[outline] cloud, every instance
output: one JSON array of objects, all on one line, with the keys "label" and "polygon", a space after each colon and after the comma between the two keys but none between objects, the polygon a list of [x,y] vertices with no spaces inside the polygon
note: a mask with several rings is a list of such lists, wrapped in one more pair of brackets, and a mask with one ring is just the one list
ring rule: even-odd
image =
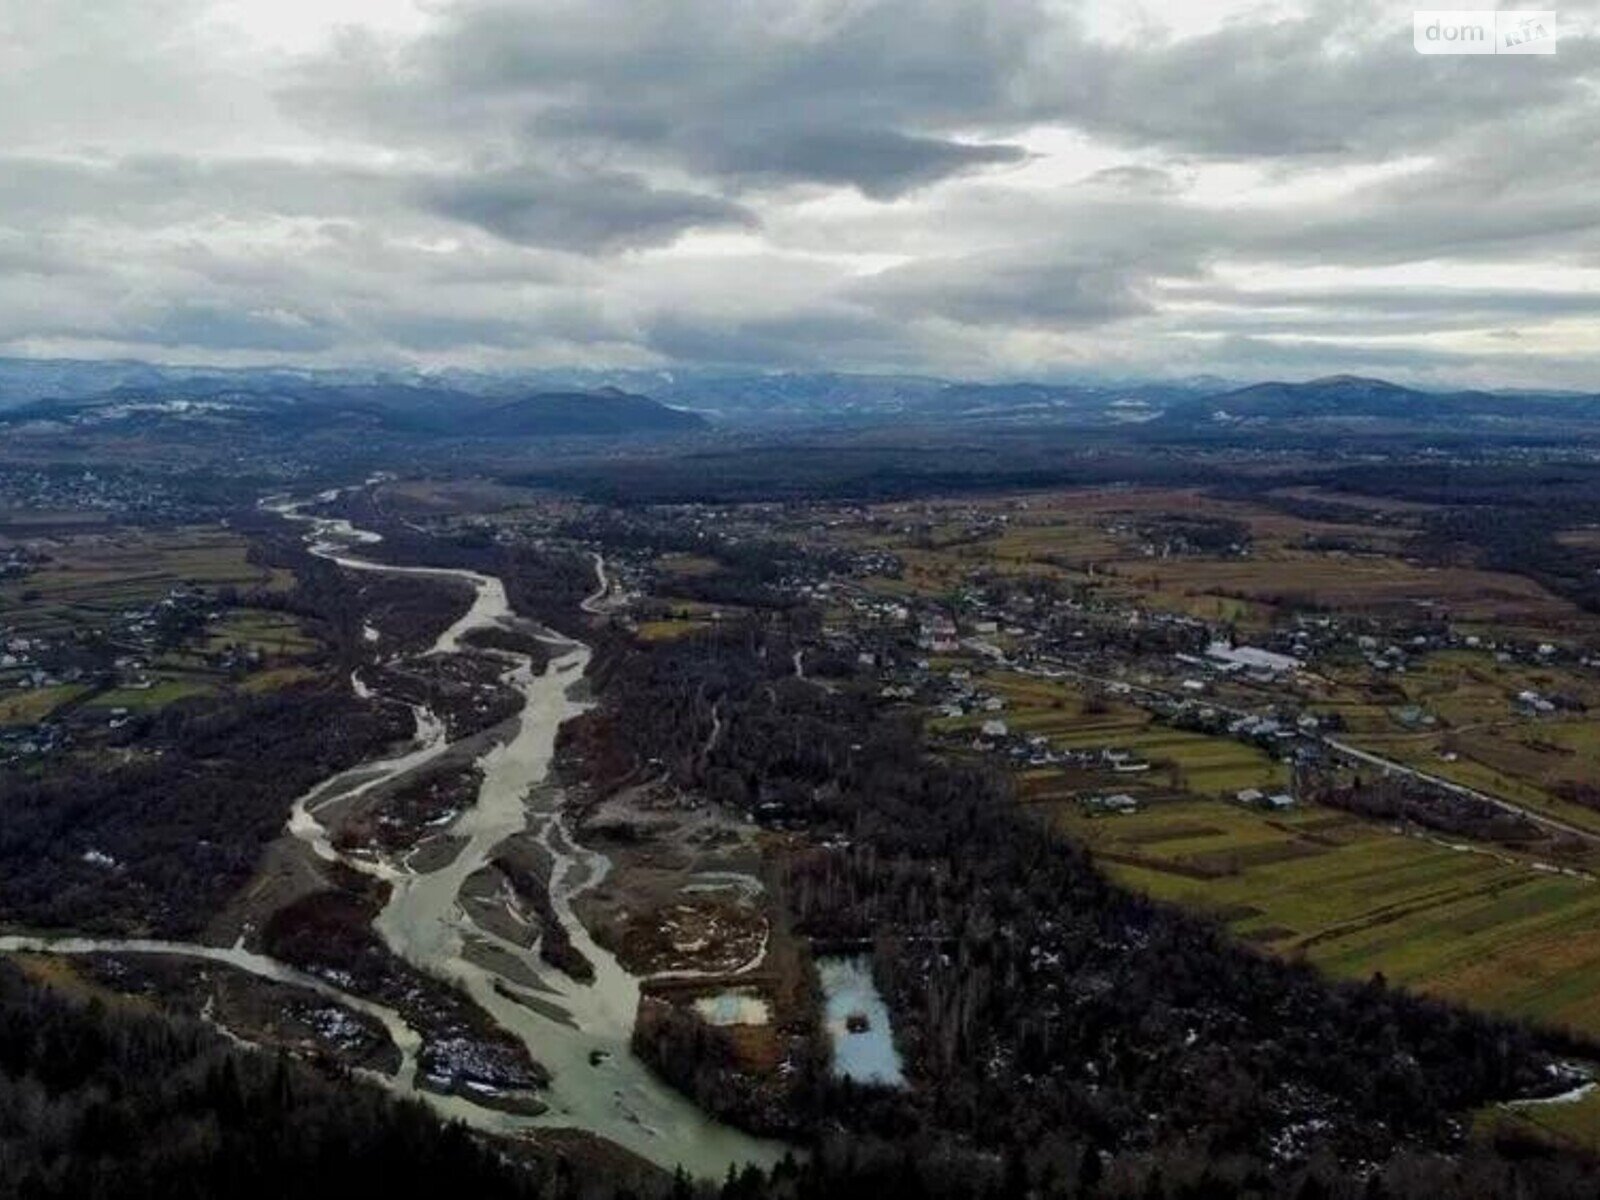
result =
[{"label": "cloud", "polygon": [[164,347],[202,346],[216,349],[302,353],[322,351],[336,344],[336,331],[319,320],[297,312],[202,303],[182,303],[161,311],[151,322],[118,331],[119,338]]},{"label": "cloud", "polygon": [[925,359],[927,351],[912,329],[843,306],[778,315],[745,317],[661,312],[648,321],[645,336],[648,347],[670,360],[746,369],[826,370],[842,361],[865,365],[871,370],[900,370]]},{"label": "cloud", "polygon": [[956,257],[924,261],[887,271],[855,285],[850,293],[879,314],[907,319],[934,316],[968,326],[1004,326],[1089,327],[1153,311],[1148,270],[1139,263],[1112,259],[1084,260],[1041,252],[1037,248],[1031,255],[997,258]]},{"label": "cloud", "polygon": [[851,186],[873,199],[890,200],[940,180],[994,166],[1021,162],[1027,155],[1019,145],[983,145],[901,133],[893,130],[858,130],[781,128],[742,130],[709,145],[694,148],[691,160],[695,165],[744,186],[798,182]]},{"label": "cloud", "polygon": [[1600,317],[1600,290],[1565,290],[1516,287],[1422,287],[1403,285],[1380,287],[1233,288],[1208,283],[1197,286],[1181,285],[1167,289],[1166,298],[1216,305],[1246,313],[1267,314],[1289,309],[1313,314],[1335,312],[1364,314],[1375,318],[1455,316],[1490,322],[1520,317],[1577,316]]},{"label": "cloud", "polygon": [[1036,104],[1039,113],[1132,145],[1218,158],[1377,157],[1437,146],[1476,126],[1585,102],[1596,64],[1593,38],[1567,38],[1551,70],[1524,70],[1512,59],[1490,62],[1466,57],[1417,55],[1413,49],[1408,11],[1374,0],[1317,0],[1302,11],[1257,12],[1196,36],[1177,39],[1157,32],[1118,43],[1092,40],[1070,23],[1056,29],[1054,56],[1062,65],[1059,88],[1044,89]]},{"label": "cloud", "polygon": [[460,176],[428,182],[416,189],[421,205],[433,213],[477,226],[507,241],[585,253],[611,252],[668,242],[689,229],[719,226],[752,227],[758,222],[752,211],[716,197],[653,187],[639,176],[608,172],[566,177],[552,176],[529,168]]},{"label": "cloud", "polygon": [[161,357],[516,365],[684,363],[1017,375],[1340,369],[1573,381],[1600,350],[1600,220],[1591,177],[1600,146],[1600,40],[1579,20],[1555,57],[1499,60],[1416,56],[1402,14],[1372,0],[1304,0],[1257,11],[1233,5],[1191,34],[1150,23],[1108,31],[1089,8],[1043,0],[429,0],[409,19],[255,44],[214,0],[107,0],[93,8],[47,0],[0,11],[0,349],[70,349]]},{"label": "cloud", "polygon": [[1045,20],[1034,0],[989,6],[950,0],[883,0],[877,3],[794,3],[766,0],[730,5],[720,0],[613,0],[607,3],[463,3],[448,8],[436,28],[418,43],[398,48],[356,37],[304,71],[285,95],[297,110],[334,128],[404,145],[442,147],[466,136],[524,162],[627,161],[634,170],[681,171],[733,192],[800,184],[854,187],[867,196],[889,199],[979,169],[1021,161],[1022,147],[964,136],[993,122],[1016,125],[1007,97],[1013,75]]}]

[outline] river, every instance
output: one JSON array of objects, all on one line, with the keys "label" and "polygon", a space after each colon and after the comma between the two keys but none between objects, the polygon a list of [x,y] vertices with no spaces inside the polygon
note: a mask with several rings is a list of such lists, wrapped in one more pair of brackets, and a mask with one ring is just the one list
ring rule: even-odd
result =
[{"label": "river", "polygon": [[[420,1038],[395,1011],[244,948],[142,940],[0,937],[0,951],[153,953],[200,958],[313,990],[380,1019],[403,1054],[401,1070],[381,1081],[396,1093],[421,1098],[442,1113],[491,1132],[510,1133],[542,1127],[575,1127],[592,1132],[668,1169],[680,1165],[696,1176],[720,1178],[730,1165],[775,1163],[788,1147],[719,1124],[655,1076],[629,1048],[641,983],[595,942],[573,912],[573,897],[603,878],[611,865],[605,856],[579,845],[566,825],[561,792],[549,780],[558,729],[586,706],[572,695],[589,662],[589,646],[551,633],[552,660],[538,673],[526,656],[494,652],[509,665],[502,679],[520,692],[524,702],[511,735],[479,758],[483,779],[476,799],[443,830],[463,846],[450,862],[431,870],[415,870],[405,857],[394,860],[347,854],[336,847],[316,815],[321,804],[377,786],[427,762],[450,748],[442,721],[417,706],[414,746],[400,754],[361,765],[322,783],[294,803],[287,830],[319,856],[388,882],[390,895],[373,926],[393,953],[432,976],[466,991],[552,1075],[540,1098],[549,1109],[538,1117],[515,1115],[417,1089],[416,1056]],[[579,983],[544,963],[536,953],[477,928],[458,901],[463,881],[490,861],[502,841],[529,831],[552,856],[551,897],[555,913],[596,973],[592,983]],[[343,520],[306,514],[311,503],[280,499],[266,506],[289,519],[306,523],[309,551],[351,570],[456,579],[473,588],[472,604],[435,642],[428,654],[457,654],[471,631],[500,627],[514,617],[501,579],[467,570],[386,565],[356,556],[355,549],[382,539]],[[541,1013],[501,993],[496,985],[517,982],[463,955],[469,939],[490,943],[540,980],[549,1013]],[[603,562],[596,556],[599,589],[584,604],[594,612],[609,589]],[[372,691],[353,676],[350,685],[365,697]]]}]

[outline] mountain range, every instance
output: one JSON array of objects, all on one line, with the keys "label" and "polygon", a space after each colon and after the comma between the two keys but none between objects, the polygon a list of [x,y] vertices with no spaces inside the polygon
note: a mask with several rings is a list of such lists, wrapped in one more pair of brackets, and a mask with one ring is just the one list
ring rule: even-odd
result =
[{"label": "mountain range", "polygon": [[156,433],[174,428],[268,434],[312,431],[347,432],[361,431],[425,437],[504,438],[686,433],[708,426],[704,416],[666,406],[652,399],[609,388],[591,392],[536,392],[510,397],[480,395],[441,387],[370,383],[245,386],[233,381],[191,380],[152,386],[126,386],[83,398],[33,400],[0,413],[0,423],[19,431],[44,433],[90,430]]},{"label": "mountain range", "polygon": [[782,428],[879,425],[1131,428],[1143,437],[1176,439],[1326,434],[1546,435],[1600,424],[1600,395],[1531,391],[1427,391],[1373,378],[1342,374],[1301,382],[1275,381],[1247,384],[1204,376],[1184,379],[1068,382],[962,382],[922,376],[827,373],[726,374],[707,371],[535,371],[513,375],[454,370],[432,373],[365,370],[229,369],[173,367],[133,362],[0,359],[0,422],[13,429],[57,430],[103,426],[129,429],[208,426],[260,430],[364,430],[422,437],[502,438],[682,434],[706,428]]},{"label": "mountain range", "polygon": [[1424,431],[1433,427],[1450,433],[1551,430],[1600,422],[1600,395],[1543,392],[1423,391],[1379,379],[1340,374],[1299,383],[1265,382],[1172,404],[1154,423],[1157,432],[1229,431],[1238,435],[1256,431]]}]

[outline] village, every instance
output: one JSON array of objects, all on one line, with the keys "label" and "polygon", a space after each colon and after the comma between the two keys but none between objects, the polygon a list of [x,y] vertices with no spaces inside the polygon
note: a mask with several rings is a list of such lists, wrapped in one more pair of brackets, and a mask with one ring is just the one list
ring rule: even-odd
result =
[{"label": "village", "polygon": [[[502,535],[603,552],[613,585],[609,621],[643,643],[673,642],[759,613],[780,613],[794,640],[792,674],[830,692],[853,691],[921,722],[936,754],[1004,769],[1024,810],[1085,845],[1115,878],[1139,891],[1219,915],[1240,938],[1362,979],[1374,972],[1504,1012],[1540,1012],[1545,1000],[1518,965],[1533,945],[1557,945],[1569,923],[1600,913],[1600,807],[1585,780],[1600,758],[1587,714],[1600,702],[1600,630],[1572,610],[1489,571],[1453,577],[1408,556],[1405,520],[1384,509],[1368,524],[1339,526],[1235,506],[1220,529],[1195,525],[1186,495],[1108,491],[895,504],[686,504],[541,514],[530,507],[491,521]],[[798,827],[782,797],[759,798],[747,816],[776,832]],[[1472,936],[1442,937],[1438,922],[1471,912]],[[1545,892],[1531,929],[1516,898]],[[1438,962],[1474,963],[1471,974],[1447,973]],[[1398,917],[1387,906],[1404,895],[1417,897]],[[1565,1017],[1587,1022],[1577,1001]]]},{"label": "village", "polygon": [[[1273,577],[1288,554],[1313,562],[1349,560],[1366,570],[1388,569],[1394,549],[1352,555],[1346,548],[1364,538],[1383,548],[1403,529],[1393,513],[1379,509],[1360,527],[1302,521],[1298,542],[1274,544],[1250,531],[1265,523],[1249,511],[1203,520],[1144,496],[1111,492],[1087,512],[1058,515],[1053,497],[1023,496],[876,506],[844,503],[679,504],[604,514],[519,510],[515,521],[474,515],[474,525],[539,545],[603,547],[614,590],[613,621],[644,640],[678,637],[738,616],[753,605],[798,605],[823,615],[802,658],[815,674],[840,671],[884,700],[925,713],[939,742],[956,751],[1000,757],[1019,769],[1067,772],[1083,807],[1104,816],[1137,812],[1149,792],[1194,792],[1274,813],[1296,805],[1296,778],[1376,767],[1453,803],[1499,803],[1539,816],[1565,816],[1565,805],[1529,802],[1524,789],[1490,786],[1472,761],[1474,729],[1528,740],[1600,702],[1600,632],[1566,637],[1521,620],[1497,621],[1450,608],[1419,592],[1416,600],[1330,605],[1315,597],[1270,605],[1161,586],[1164,573],[1228,563],[1230,575]],[[1169,729],[1249,749],[1260,770],[1187,772],[1116,737],[1056,736],[1015,700],[1025,680],[1092,708],[1135,709]]]}]

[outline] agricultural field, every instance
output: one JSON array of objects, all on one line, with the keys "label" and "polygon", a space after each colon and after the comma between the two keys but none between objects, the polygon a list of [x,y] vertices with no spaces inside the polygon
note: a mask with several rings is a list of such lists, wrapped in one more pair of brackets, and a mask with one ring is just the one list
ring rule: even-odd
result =
[{"label": "agricultural field", "polygon": [[122,610],[153,604],[177,586],[246,589],[287,585],[287,576],[248,562],[246,539],[221,528],[160,529],[118,527],[107,531],[33,540],[30,545],[49,559],[25,576],[0,583],[0,624],[23,635],[60,636],[74,629],[101,629]]},{"label": "agricultural field", "polygon": [[665,575],[699,577],[718,573],[722,568],[716,559],[704,556],[684,553],[670,553],[658,557],[652,566]]},{"label": "agricultural field", "polygon": [[1240,937],[1274,953],[1308,960],[1338,976],[1363,979],[1381,971],[1389,981],[1497,1011],[1600,1035],[1600,882],[1564,875],[1510,854],[1401,833],[1343,813],[1308,805],[1277,815],[1226,802],[1194,799],[1151,804],[1138,814],[1092,817],[1067,800],[1052,800],[1034,784],[1035,809],[1090,846],[1115,878],[1154,897],[1213,913]]},{"label": "agricultural field", "polygon": [[1181,730],[1159,722],[1145,709],[1062,680],[1050,680],[1005,672],[994,672],[979,677],[980,688],[1003,698],[1007,706],[999,713],[936,719],[932,728],[947,732],[975,731],[987,715],[1003,717],[1013,734],[1046,736],[1052,749],[1070,751],[1126,750],[1133,758],[1150,762],[1152,769],[1135,777],[1099,771],[1089,772],[1083,784],[1091,790],[1140,791],[1153,787],[1198,795],[1230,796],[1245,788],[1274,789],[1287,784],[1288,768],[1258,748],[1232,739]]},{"label": "agricultural field", "polygon": [[467,515],[477,518],[504,518],[512,516],[537,503],[548,504],[548,499],[526,489],[482,479],[423,479],[391,480],[372,490],[375,501],[380,507],[419,517],[444,517]]},{"label": "agricultural field", "polygon": [[640,622],[636,629],[637,636],[647,642],[671,641],[688,635],[706,626],[704,622],[686,618],[665,618]]},{"label": "agricultural field", "polygon": [[[1489,653],[1453,650],[1428,655],[1405,674],[1385,681],[1383,697],[1363,688],[1354,674],[1339,687],[1337,696],[1314,706],[1319,713],[1338,713],[1349,743],[1458,783],[1489,792],[1600,833],[1600,794],[1589,794],[1600,774],[1600,725],[1588,715],[1600,707],[1600,682],[1590,673],[1556,666],[1497,662]],[[1519,695],[1557,696],[1571,708],[1548,714],[1533,714],[1518,706]]]},{"label": "agricultural field", "polygon": [[0,582],[0,639],[7,651],[0,669],[0,726],[26,726],[79,709],[90,719],[105,722],[250,681],[253,690],[287,684],[305,676],[307,665],[322,649],[294,617],[271,609],[229,606],[222,598],[288,586],[290,575],[251,563],[245,538],[218,526],[156,529],[110,526],[98,529],[29,538],[25,544],[36,559],[28,573]]},{"label": "agricultural field", "polygon": [[[1046,735],[1052,748],[1083,751],[1115,746],[1151,763],[1146,774],[1123,776],[1101,768],[1025,767],[1019,773],[1019,797],[1036,814],[1085,843],[1115,878],[1154,897],[1212,913],[1239,937],[1272,953],[1310,961],[1340,977],[1365,979],[1380,971],[1389,981],[1500,1012],[1600,1035],[1600,882],[1489,846],[1466,845],[1303,803],[1284,813],[1240,805],[1236,792],[1287,787],[1289,768],[1262,751],[1226,738],[1173,730],[1136,705],[1056,680],[988,673],[976,685],[1005,699],[1002,715],[1014,733]],[[1507,634],[1528,628],[1550,638],[1589,630],[1592,620],[1527,579],[1464,567],[1430,568],[1406,559],[1403,545],[1420,506],[1372,505],[1377,525],[1319,522],[1207,502],[1205,513],[1235,521],[1251,533],[1247,553],[1161,557],[1147,542],[1152,516],[1181,511],[1178,494],[1112,492],[1031,501],[1025,514],[1011,509],[996,537],[946,550],[914,550],[907,558],[940,587],[952,588],[977,557],[1006,570],[1041,568],[1088,585],[1104,604],[1172,611],[1264,629],[1303,609],[1376,617],[1433,615]],[[1500,660],[1489,651],[1447,650],[1419,657],[1406,671],[1377,677],[1357,655],[1275,689],[1218,683],[1216,698],[1245,708],[1294,695],[1318,716],[1335,716],[1354,745],[1600,832],[1600,812],[1573,799],[1600,777],[1600,726],[1586,715],[1600,706],[1600,681],[1579,668]],[[1600,1104],[1521,1110],[1506,1120],[1565,1122],[1600,1130]],[[1140,811],[1107,816],[1084,799],[1115,792],[1135,797]],[[1535,716],[1518,702],[1524,694],[1559,697],[1569,709]],[[979,719],[936,720],[935,727],[964,735]]]},{"label": "agricultural field", "polygon": [[132,712],[156,709],[185,697],[213,692],[233,685],[252,692],[272,690],[314,677],[317,673],[306,665],[320,653],[320,643],[306,632],[297,618],[269,610],[245,608],[227,609],[185,645],[164,652],[152,661],[143,686],[117,687],[93,697],[94,708],[124,708]]},{"label": "agricultural field", "polygon": [[62,707],[87,693],[88,688],[81,684],[65,684],[56,686],[0,692],[0,725],[31,725],[45,720]]},{"label": "agricultural field", "polygon": [[[1373,522],[1310,520],[1246,502],[1218,500],[1187,489],[1088,489],[981,501],[882,507],[872,513],[890,528],[914,531],[897,535],[875,531],[860,541],[901,554],[908,563],[907,579],[899,589],[933,595],[976,564],[1003,573],[1040,570],[1093,585],[1106,599],[1262,629],[1296,608],[1311,607],[1377,615],[1412,616],[1428,611],[1459,622],[1566,633],[1595,632],[1596,622],[1567,601],[1520,576],[1463,566],[1427,567],[1406,556],[1423,505],[1348,503],[1344,497],[1317,497],[1372,516]],[[1233,524],[1247,537],[1236,553],[1176,553],[1162,531],[1181,526],[1203,510],[1207,521]]]},{"label": "agricultural field", "polygon": [[1591,1155],[1600,1155],[1600,1092],[1591,1090],[1580,1098],[1554,1103],[1510,1105],[1497,1106],[1480,1114],[1474,1130],[1485,1137],[1506,1134],[1545,1141]]},{"label": "agricultural field", "polygon": [[237,608],[228,610],[219,620],[209,625],[200,647],[207,653],[217,653],[235,647],[252,650],[265,657],[290,658],[313,653],[318,647],[317,641],[305,632],[299,620],[286,614],[260,609]]},{"label": "agricultural field", "polygon": [[101,510],[75,509],[44,509],[0,508],[0,538],[15,542],[44,532],[81,527],[105,526],[110,523],[111,514]]},{"label": "agricultural field", "polygon": [[660,610],[658,614],[639,621],[636,630],[637,635],[647,641],[664,641],[678,638],[726,619],[739,611],[735,606],[715,605],[700,601],[677,597],[667,597],[654,607]]},{"label": "agricultural field", "polygon": [[216,688],[220,681],[197,672],[159,672],[148,687],[118,687],[96,694],[93,699],[94,708],[125,709],[131,712],[155,710],[181,699],[210,692]]}]

